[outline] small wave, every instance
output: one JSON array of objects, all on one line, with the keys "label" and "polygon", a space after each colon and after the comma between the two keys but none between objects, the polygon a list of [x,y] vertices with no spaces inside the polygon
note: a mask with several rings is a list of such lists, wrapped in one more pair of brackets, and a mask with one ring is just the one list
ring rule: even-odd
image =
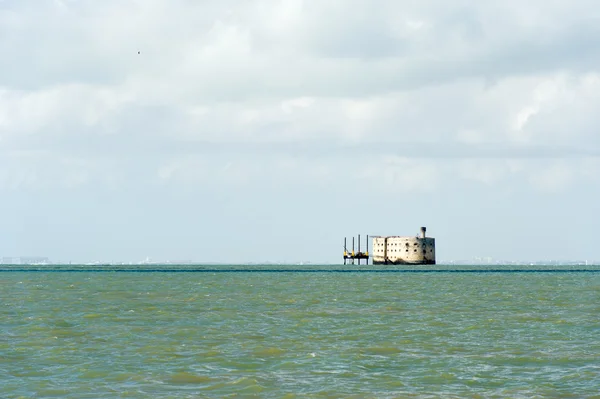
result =
[{"label": "small wave", "polygon": [[168,383],[175,384],[205,384],[211,382],[212,378],[202,375],[198,375],[187,372],[180,372],[170,376],[167,380]]}]

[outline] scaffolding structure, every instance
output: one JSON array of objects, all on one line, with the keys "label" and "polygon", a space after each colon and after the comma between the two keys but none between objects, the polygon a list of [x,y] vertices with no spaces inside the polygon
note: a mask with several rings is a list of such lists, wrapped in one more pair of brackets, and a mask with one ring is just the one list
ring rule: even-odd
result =
[{"label": "scaffolding structure", "polygon": [[368,247],[369,241],[369,237],[367,234],[366,245],[366,251],[362,252],[360,248],[360,235],[358,235],[358,249],[355,253],[354,244],[354,237],[352,237],[352,248],[351,252],[348,251],[347,246],[347,237],[344,238],[344,250],[343,255],[344,265],[346,265],[347,261],[354,265],[354,261],[357,260],[359,265],[361,264],[361,260],[364,259],[366,264],[368,265],[369,255]]}]

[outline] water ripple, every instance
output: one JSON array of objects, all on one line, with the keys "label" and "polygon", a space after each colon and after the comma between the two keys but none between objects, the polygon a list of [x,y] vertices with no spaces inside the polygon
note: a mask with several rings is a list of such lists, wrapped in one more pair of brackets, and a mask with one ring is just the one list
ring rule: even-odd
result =
[{"label": "water ripple", "polygon": [[268,398],[309,398],[356,397],[397,398],[594,397],[600,377],[597,357],[600,352],[599,292],[600,275],[569,273],[448,273],[444,274],[324,273],[206,273],[194,275],[178,273],[5,273],[0,284],[3,333],[0,337],[0,396],[9,398],[28,397],[99,398],[129,397],[218,398],[238,396]]}]

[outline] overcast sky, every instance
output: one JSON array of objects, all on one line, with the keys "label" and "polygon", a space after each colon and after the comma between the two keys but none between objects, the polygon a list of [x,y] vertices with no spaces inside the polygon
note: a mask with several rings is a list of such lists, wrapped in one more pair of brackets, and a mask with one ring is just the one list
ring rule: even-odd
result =
[{"label": "overcast sky", "polygon": [[554,259],[600,259],[598,226],[600,193],[600,8],[594,0],[467,1],[463,0],[216,0],[0,0],[0,256],[45,255],[56,261],[192,260],[211,262],[309,261],[341,262],[343,238],[355,235],[415,235],[423,225],[436,240],[438,261],[482,257],[513,260]]}]

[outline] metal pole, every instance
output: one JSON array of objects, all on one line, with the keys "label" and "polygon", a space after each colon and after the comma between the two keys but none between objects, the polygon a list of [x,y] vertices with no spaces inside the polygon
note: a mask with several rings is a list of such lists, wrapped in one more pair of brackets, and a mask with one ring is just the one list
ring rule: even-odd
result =
[{"label": "metal pole", "polygon": [[[360,255],[360,233],[358,236],[358,252]],[[360,266],[361,261],[360,256],[358,259],[358,263]]]}]

